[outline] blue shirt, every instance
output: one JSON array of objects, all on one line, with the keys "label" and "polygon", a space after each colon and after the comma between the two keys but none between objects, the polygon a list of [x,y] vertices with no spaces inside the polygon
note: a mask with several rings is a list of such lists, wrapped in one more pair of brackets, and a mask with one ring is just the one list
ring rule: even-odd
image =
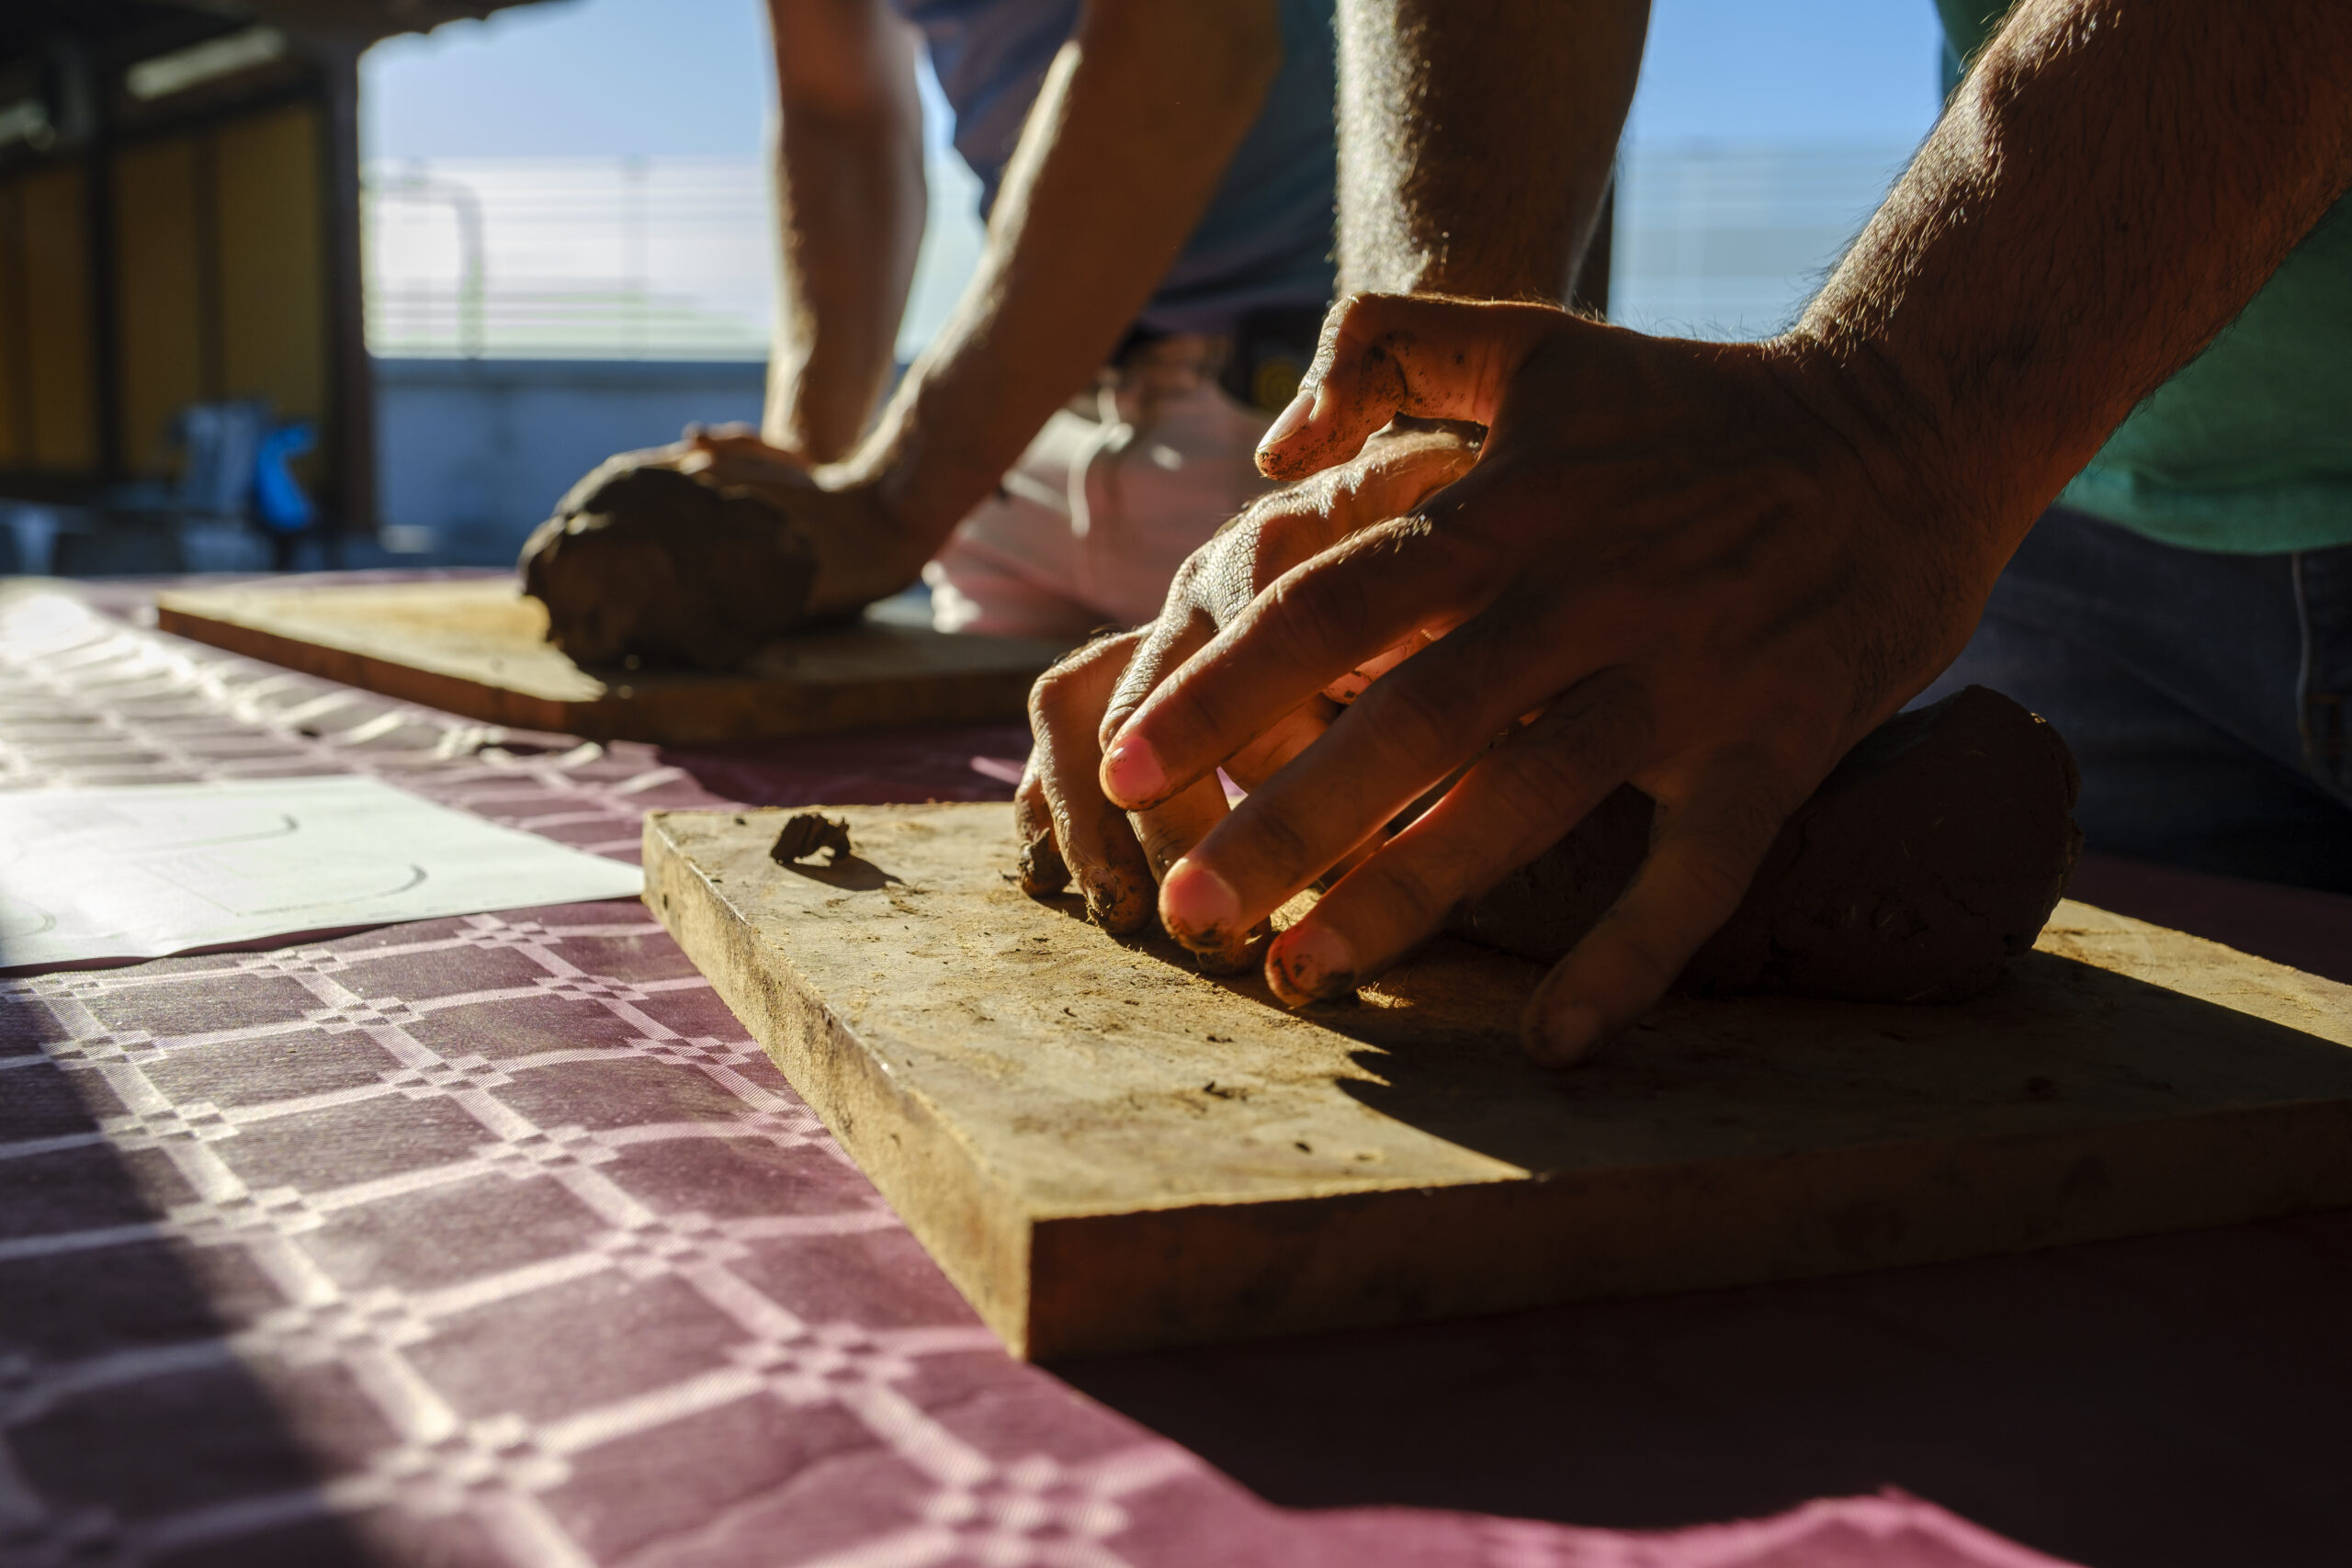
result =
[{"label": "blue shirt", "polygon": [[[1227,332],[1247,312],[1269,307],[1323,307],[1332,292],[1336,153],[1333,117],[1336,85],[1332,0],[1279,0],[1283,60],[1263,103],[1201,220],[1136,324],[1152,332]],[[955,116],[954,146],[981,182],[983,217],[994,205],[1005,167],[1051,62],[1078,23],[1080,0],[894,0],[897,10],[922,33],[935,74]]]}]

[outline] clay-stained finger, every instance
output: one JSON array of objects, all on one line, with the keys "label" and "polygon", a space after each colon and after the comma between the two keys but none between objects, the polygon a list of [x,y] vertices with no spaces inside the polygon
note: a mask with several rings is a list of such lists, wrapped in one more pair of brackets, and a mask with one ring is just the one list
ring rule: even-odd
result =
[{"label": "clay-stained finger", "polygon": [[[1227,816],[1228,807],[1222,783],[1212,775],[1149,811],[1129,814],[1129,819],[1156,880]],[[1223,945],[1195,950],[1195,956],[1204,972],[1219,974],[1236,973],[1249,966],[1254,940],[1263,932],[1243,930]]]},{"label": "clay-stained finger", "polygon": [[1123,934],[1138,930],[1153,918],[1153,877],[1125,812],[1103,797],[1097,777],[1101,759],[1096,731],[1103,704],[1138,635],[1128,633],[1091,643],[1047,671],[1032,688],[1029,705],[1034,745],[1030,767],[1037,779],[1055,841],[1068,872],[1086,898],[1090,914],[1107,930]]},{"label": "clay-stained finger", "polygon": [[1202,573],[1220,569],[1204,556],[1195,556],[1182,568],[1163,615],[1137,630],[1138,643],[1130,655],[1098,725],[1098,747],[1107,745],[1125,720],[1168,674],[1179,668],[1215,636],[1216,623],[1206,612],[1182,599]]},{"label": "clay-stained finger", "polygon": [[1640,761],[1650,738],[1646,711],[1629,679],[1605,672],[1554,702],[1539,720],[1507,738],[1469,767],[1431,806],[1400,832],[1362,858],[1328,890],[1308,916],[1283,932],[1267,952],[1266,977],[1278,997],[1292,1007],[1348,994],[1437,930],[1457,901],[1476,895],[1555,842],[1587,815]]},{"label": "clay-stained finger", "polygon": [[1418,431],[1385,436],[1355,461],[1261,499],[1186,563],[1171,589],[1168,608],[1130,662],[1104,716],[1102,738],[1106,745],[1146,698],[1209,639],[1217,626],[1237,619],[1258,592],[1290,570],[1356,531],[1403,514],[1468,471],[1477,460],[1476,447],[1451,432]]},{"label": "clay-stained finger", "polygon": [[1033,897],[1046,897],[1062,891],[1070,882],[1070,874],[1055,837],[1051,812],[1034,748],[1014,795],[1014,818],[1019,845],[1015,870],[1021,890]]},{"label": "clay-stained finger", "polygon": [[1783,824],[1810,791],[1811,784],[1786,777],[1774,759],[1745,751],[1709,759],[1685,788],[1652,790],[1657,805],[1649,855],[1615,905],[1540,985],[1521,1016],[1522,1041],[1531,1054],[1548,1066],[1566,1066],[1628,1027],[1666,993],[1700,946],[1733,915]]},{"label": "clay-stained finger", "polygon": [[1366,529],[1287,572],[1145,699],[1110,743],[1103,770],[1104,792],[1131,809],[1147,808],[1205,774],[1350,671],[1420,631],[1442,629],[1479,606],[1466,600],[1466,570],[1477,558],[1408,517]]},{"label": "clay-stained finger", "polygon": [[1577,668],[1580,645],[1572,634],[1547,624],[1539,628],[1558,661],[1550,674],[1524,658],[1528,616],[1545,596],[1537,587],[1440,639],[1380,680],[1334,719],[1322,738],[1264,783],[1162,881],[1159,903],[1163,926],[1190,945],[1224,945],[1227,932],[1252,926],[1360,847],[1381,841],[1391,821],[1455,768],[1464,766],[1548,696],[1541,682],[1557,678],[1572,690],[1593,671]]}]

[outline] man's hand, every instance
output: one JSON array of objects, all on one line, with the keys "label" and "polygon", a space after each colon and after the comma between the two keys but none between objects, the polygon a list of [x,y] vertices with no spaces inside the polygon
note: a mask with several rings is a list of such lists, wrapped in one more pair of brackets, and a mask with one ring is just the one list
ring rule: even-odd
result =
[{"label": "man's hand", "polygon": [[[1614,911],[1544,983],[1525,1021],[1531,1050],[1561,1064],[1634,1021],[1734,908],[1781,825],[1850,745],[1925,684],[1962,648],[2014,536],[1969,517],[1959,496],[1866,412],[1842,369],[1797,344],[1716,345],[1649,339],[1541,307],[1371,297],[1337,314],[1295,411],[1271,432],[1261,463],[1279,478],[1343,459],[1396,414],[1478,422],[1490,430],[1475,470],[1390,520],[1311,538],[1314,554],[1261,562],[1251,604],[1182,649],[1166,622],[1153,634],[1183,662],[1143,671],[1111,703],[1141,700],[1102,736],[1102,793],[1145,819],[1197,795],[1229,757],[1290,760],[1165,872],[1159,909],[1168,929],[1194,949],[1225,954],[1282,903],[1354,853],[1363,856],[1267,953],[1268,981],[1293,1004],[1343,994],[1435,930],[1448,909],[1550,845],[1623,782],[1657,802],[1653,852]],[[1424,643],[1327,724],[1299,718],[1315,694],[1364,663]],[[1391,840],[1384,828],[1418,796],[1466,766],[1441,800]]]},{"label": "man's hand", "polygon": [[[1035,746],[1015,802],[1023,840],[1022,886],[1034,895],[1056,892],[1075,878],[1095,919],[1114,932],[1133,931],[1151,919],[1154,882],[1227,816],[1226,796],[1213,772],[1150,810],[1129,815],[1105,799],[1099,780],[1102,743],[1159,682],[1243,612],[1269,582],[1354,531],[1408,509],[1471,468],[1477,451],[1460,433],[1383,432],[1350,462],[1260,500],[1181,568],[1159,619],[1140,629],[1094,641],[1049,671],[1034,688],[1030,706]],[[1321,691],[1306,690],[1247,745],[1218,761],[1236,782],[1252,788],[1310,744],[1368,677],[1351,671]],[[1246,930],[1204,955],[1213,968],[1239,962],[1250,939]]]},{"label": "man's hand", "polygon": [[799,456],[739,425],[689,430],[677,462],[681,471],[723,489],[746,493],[784,515],[815,553],[816,573],[805,612],[813,618],[844,614],[914,583],[933,546],[886,506],[880,483],[838,466],[810,468]]},{"label": "man's hand", "polygon": [[525,546],[520,563],[526,592],[547,604],[550,637],[582,664],[610,664],[635,655],[649,661],[732,668],[769,639],[802,626],[842,616],[913,582],[930,547],[883,504],[876,485],[831,470],[807,471],[797,457],[742,430],[690,431],[679,444],[613,457],[573,488]]}]

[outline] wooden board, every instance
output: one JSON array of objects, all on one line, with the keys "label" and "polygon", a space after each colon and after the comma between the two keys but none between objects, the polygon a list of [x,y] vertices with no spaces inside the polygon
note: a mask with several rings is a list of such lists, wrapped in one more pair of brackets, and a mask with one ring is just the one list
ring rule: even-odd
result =
[{"label": "wooden board", "polygon": [[1007,880],[1014,844],[1008,807],[845,807],[859,856],[837,868],[777,866],[767,855],[787,812],[654,814],[646,826],[647,901],[991,1325],[1016,1352],[1041,1358],[1908,1264],[2352,1204],[2352,988],[2073,902],[1992,992],[1959,1007],[1845,1005],[1778,998],[1668,1003],[1652,1021],[1573,1072],[1545,1072],[1520,1055],[1510,1027],[1538,966],[1446,939],[1384,978],[1360,1004],[1285,1013],[1256,980],[1204,978],[1165,940],[1123,944],[1083,920],[1077,900],[1031,901]]},{"label": "wooden board", "polygon": [[166,593],[158,599],[158,625],[164,630],[344,682],[496,724],[589,737],[685,743],[907,725],[1014,719],[1023,716],[1029,685],[1065,649],[1045,641],[943,634],[870,615],[860,626],[779,640],[739,672],[706,673],[584,670],[547,642],[544,606],[521,595],[511,578],[401,584],[242,587]]}]

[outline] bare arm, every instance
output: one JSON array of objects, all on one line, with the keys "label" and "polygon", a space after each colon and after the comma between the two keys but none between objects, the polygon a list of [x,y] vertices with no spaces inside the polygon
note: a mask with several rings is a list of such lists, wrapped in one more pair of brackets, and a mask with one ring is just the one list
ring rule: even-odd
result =
[{"label": "bare arm", "polygon": [[[1342,0],[1338,8],[1340,207],[1338,250],[1341,288],[1550,300],[1566,299],[1608,185],[1623,118],[1638,73],[1649,0],[1555,0],[1521,6],[1506,0]],[[1097,919],[1124,931],[1149,919],[1153,882],[1225,816],[1224,795],[1212,780],[1132,817],[1108,804],[1097,778],[1102,746],[1148,692],[1198,651],[1266,585],[1354,531],[1409,510],[1467,470],[1476,457],[1473,432],[1398,430],[1367,444],[1353,462],[1263,499],[1185,564],[1153,625],[1098,642],[1041,679],[1031,697],[1035,750],[1015,803],[1024,839],[1023,886],[1042,894],[1075,878]],[[1294,757],[1329,727],[1335,704],[1311,690],[1227,764],[1233,777],[1264,777],[1268,759]],[[1239,960],[1230,930],[1217,963]]]},{"label": "bare arm", "polygon": [[763,434],[767,441],[810,464],[837,460],[851,450],[865,429],[889,372],[925,218],[921,110],[916,91],[912,37],[881,0],[768,0],[780,103],[774,172],[781,242],[778,304]]},{"label": "bare arm", "polygon": [[1792,351],[1825,355],[1852,389],[1857,436],[1891,460],[1930,465],[2002,561],[2038,513],[2139,401],[2195,355],[2237,314],[2352,181],[2352,7],[2324,0],[2272,0],[2259,6],[2213,6],[2188,0],[2022,0],[1968,76],[1919,155],[1790,337]]},{"label": "bare arm", "polygon": [[1280,64],[1275,0],[1089,0],[1076,31],[1051,68],[1006,174],[979,268],[953,316],[899,388],[873,437],[831,481],[869,485],[918,561],[930,554],[970,507],[987,495],[1057,406],[1082,389],[1115,347],[1204,212]]},{"label": "bare arm", "polygon": [[[1140,811],[1179,795],[1339,675],[1417,635],[1436,638],[1380,680],[1166,872],[1161,919],[1195,947],[1216,952],[1330,865],[1369,851],[1268,953],[1269,978],[1288,1000],[1340,994],[1430,932],[1450,905],[1543,849],[1623,781],[1657,803],[1650,858],[1614,909],[1544,983],[1526,1021],[1537,1055],[1564,1063],[1638,1017],[1736,905],[1781,824],[1856,739],[1919,690],[1962,648],[2001,566],[2043,506],[2132,406],[2228,322],[2352,181],[2352,7],[2329,0],[2219,7],[2200,0],[2023,0],[1877,220],[1793,333],[1769,344],[1702,344],[1646,338],[1535,306],[1374,297],[1351,302],[1261,460],[1292,474],[1343,458],[1396,413],[1479,421],[1491,432],[1476,468],[1401,518],[1355,532],[1284,574],[1107,735],[1102,781],[1112,801]],[[1437,805],[1392,840],[1379,833],[1396,811],[1461,764],[1474,763]],[[1542,717],[1486,750],[1527,713]]]},{"label": "bare arm", "polygon": [[1442,293],[1495,299],[1565,300],[1608,186],[1621,129],[1636,83],[1650,0],[1555,0],[1533,6],[1509,0],[1340,0],[1340,262],[1341,292]]}]

